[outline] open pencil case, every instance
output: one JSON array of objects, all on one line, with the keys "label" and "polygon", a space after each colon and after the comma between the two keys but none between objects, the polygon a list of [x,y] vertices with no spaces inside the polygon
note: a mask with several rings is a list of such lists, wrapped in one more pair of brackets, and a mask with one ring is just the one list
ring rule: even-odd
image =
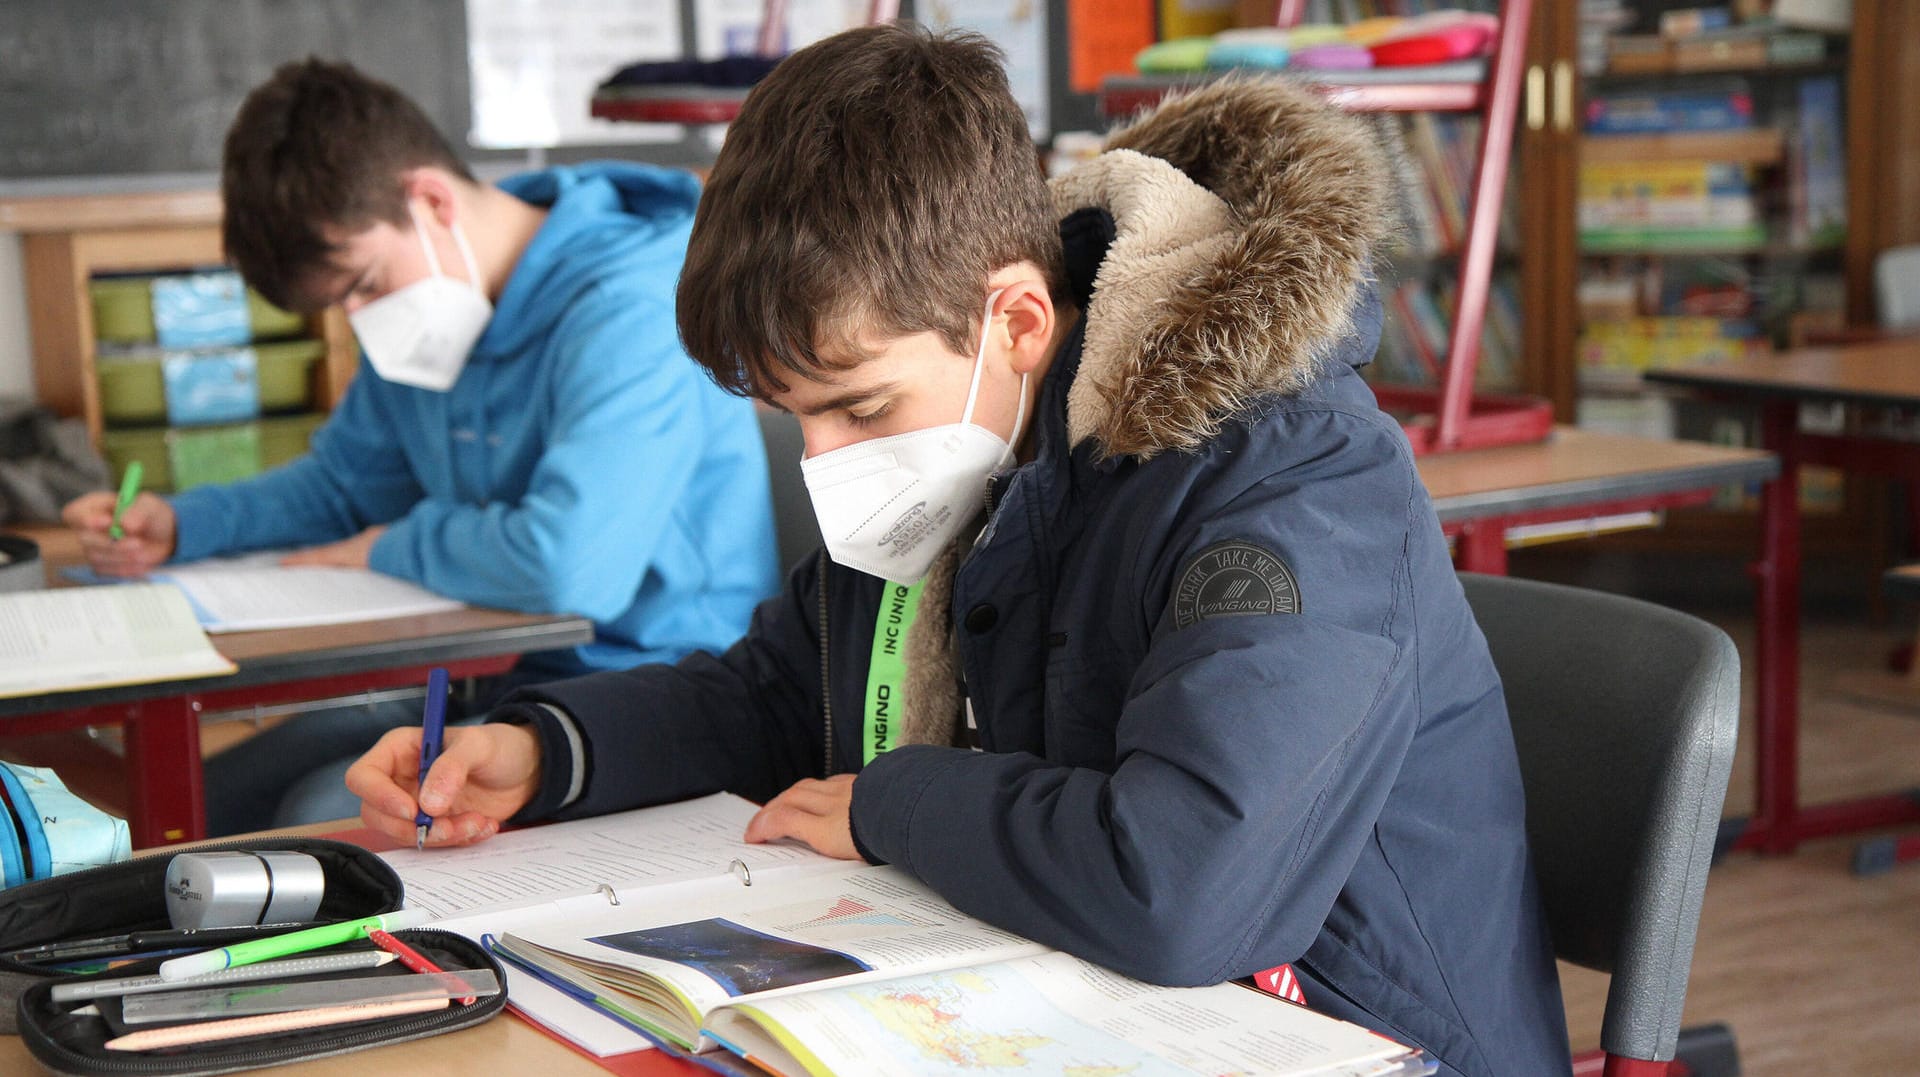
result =
[{"label": "open pencil case", "polygon": [[[80,1075],[191,1075],[218,1074],[311,1059],[453,1031],[488,1020],[505,1008],[504,992],[430,1012],[153,1051],[108,1051],[103,1044],[116,1034],[113,1005],[99,1006],[108,1016],[75,1014],[89,1003],[52,999],[55,984],[80,982],[91,977],[56,974],[5,956],[25,948],[63,939],[87,938],[169,927],[163,885],[172,849],[0,891],[0,993],[19,996],[0,1016],[0,1031],[18,1032],[35,1058],[52,1073]],[[378,855],[354,845],[318,838],[260,838],[196,847],[197,852],[223,849],[282,850],[306,853],[319,860],[327,885],[315,919],[325,921],[356,919],[401,908],[402,881]],[[444,970],[487,970],[504,981],[502,967],[478,945],[451,933],[422,929],[396,934]],[[161,961],[158,957],[112,970],[115,977],[151,974]],[[395,962],[378,970],[330,975],[412,975]],[[363,940],[318,951],[314,955],[372,947]]]}]

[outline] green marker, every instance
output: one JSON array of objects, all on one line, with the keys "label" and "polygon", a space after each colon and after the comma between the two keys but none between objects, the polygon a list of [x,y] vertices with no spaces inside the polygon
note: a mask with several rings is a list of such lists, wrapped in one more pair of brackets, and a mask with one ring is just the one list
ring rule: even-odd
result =
[{"label": "green marker", "polygon": [[121,523],[124,512],[130,507],[138,492],[142,478],[142,463],[136,459],[126,466],[108,533],[112,540],[120,540],[124,534]]},{"label": "green marker", "polygon": [[174,982],[234,967],[287,956],[363,938],[368,930],[377,929],[392,932],[414,927],[434,919],[429,913],[417,909],[399,911],[248,941],[217,949],[170,959],[162,963],[157,971],[162,980]]}]

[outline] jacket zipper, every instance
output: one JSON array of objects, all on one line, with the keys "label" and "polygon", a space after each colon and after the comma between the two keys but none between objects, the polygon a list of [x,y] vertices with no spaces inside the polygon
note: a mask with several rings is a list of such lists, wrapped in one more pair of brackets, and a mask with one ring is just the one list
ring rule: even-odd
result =
[{"label": "jacket zipper", "polygon": [[828,585],[827,580],[830,563],[829,557],[824,547],[818,552],[818,604],[819,642],[824,732],[823,778],[834,775],[834,749],[828,633]]}]

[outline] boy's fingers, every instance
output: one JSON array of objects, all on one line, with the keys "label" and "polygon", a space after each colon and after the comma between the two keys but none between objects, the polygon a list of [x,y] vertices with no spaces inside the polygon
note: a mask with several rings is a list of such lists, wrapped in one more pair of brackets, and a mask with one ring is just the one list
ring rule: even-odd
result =
[{"label": "boy's fingers", "polygon": [[400,784],[403,779],[410,785],[416,777],[419,742],[419,729],[403,728],[388,731],[379,741],[348,769],[345,778],[346,787],[363,801],[363,819],[369,809],[411,823],[416,806],[413,794]]},{"label": "boy's fingers", "polygon": [[427,844],[438,846],[463,846],[487,839],[497,833],[499,826],[498,822],[478,812],[464,812],[448,817],[436,818],[428,834]]}]

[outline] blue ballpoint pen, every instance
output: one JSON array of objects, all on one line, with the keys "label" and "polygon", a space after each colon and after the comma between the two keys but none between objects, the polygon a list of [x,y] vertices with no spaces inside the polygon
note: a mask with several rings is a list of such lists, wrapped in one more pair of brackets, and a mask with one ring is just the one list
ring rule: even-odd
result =
[{"label": "blue ballpoint pen", "polygon": [[[423,716],[422,734],[417,780],[422,787],[429,772],[441,751],[444,733],[445,711],[449,690],[449,677],[445,668],[436,667],[430,670]],[[416,826],[416,848],[422,850],[433,820],[422,808],[417,808],[415,820]]]}]

